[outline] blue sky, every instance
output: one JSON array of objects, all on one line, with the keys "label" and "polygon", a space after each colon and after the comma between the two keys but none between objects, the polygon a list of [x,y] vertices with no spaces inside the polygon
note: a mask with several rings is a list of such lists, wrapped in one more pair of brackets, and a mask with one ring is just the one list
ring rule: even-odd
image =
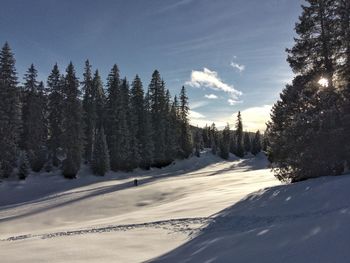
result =
[{"label": "blue sky", "polygon": [[278,98],[279,93],[287,82],[291,80],[292,73],[287,64],[285,48],[293,46],[294,26],[301,11],[302,0],[124,0],[83,0],[2,0],[0,11],[0,45],[8,41],[15,53],[20,79],[31,63],[35,64],[39,72],[40,79],[45,80],[56,61],[63,71],[71,59],[81,78],[84,61],[88,58],[94,67],[99,69],[104,80],[113,64],[118,63],[122,76],[126,76],[131,81],[135,74],[139,74],[146,88],[154,69],[158,69],[173,95],[178,93],[183,84],[187,87],[191,109],[191,122],[200,126],[214,122],[221,128],[227,122],[233,124],[235,120],[234,114],[240,109],[243,113],[243,123],[246,130],[263,129],[271,106]]}]

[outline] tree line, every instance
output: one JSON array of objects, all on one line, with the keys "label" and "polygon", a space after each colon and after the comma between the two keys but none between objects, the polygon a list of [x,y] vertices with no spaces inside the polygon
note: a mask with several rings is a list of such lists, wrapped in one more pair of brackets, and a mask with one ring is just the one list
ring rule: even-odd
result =
[{"label": "tree line", "polygon": [[63,75],[56,63],[45,83],[37,81],[37,71],[33,63],[26,72],[23,85],[19,85],[15,64],[15,57],[6,41],[0,52],[0,177],[8,177],[17,171],[19,178],[24,179],[31,168],[35,173],[42,170],[51,171],[53,167],[60,167],[64,176],[68,178],[75,178],[83,161],[90,166],[94,174],[103,176],[109,169],[113,171],[130,171],[138,167],[148,169],[152,166],[161,167],[170,163],[176,158],[188,158],[192,152],[192,136],[188,118],[189,109],[186,91],[183,86],[178,97],[172,98],[159,72],[155,69],[146,93],[140,78],[137,74],[130,85],[126,78],[121,78],[118,66],[114,65],[108,75],[105,89],[98,70],[93,71],[90,62],[86,60],[82,82],[78,80],[73,64],[69,63]]},{"label": "tree line", "polygon": [[295,74],[292,84],[286,85],[272,111],[271,120],[268,124],[267,131],[270,145],[268,151],[270,159],[273,163],[276,176],[281,180],[288,181],[299,181],[314,177],[329,175],[338,175],[343,173],[349,165],[350,157],[350,20],[350,0],[307,0],[306,4],[302,6],[302,13],[295,27],[296,34],[295,43],[291,49],[287,49],[289,64]]},{"label": "tree line", "polygon": [[241,114],[242,113],[238,112],[235,126],[235,130],[231,130],[228,123],[222,131],[218,131],[214,123],[210,126],[206,126],[203,128],[202,135],[203,144],[205,148],[211,148],[212,154],[217,154],[224,159],[228,159],[230,152],[238,157],[242,158],[249,153],[256,155],[263,150],[266,151],[267,147],[267,141],[265,136],[261,135],[259,129],[256,133],[244,132],[243,130],[243,126]]}]

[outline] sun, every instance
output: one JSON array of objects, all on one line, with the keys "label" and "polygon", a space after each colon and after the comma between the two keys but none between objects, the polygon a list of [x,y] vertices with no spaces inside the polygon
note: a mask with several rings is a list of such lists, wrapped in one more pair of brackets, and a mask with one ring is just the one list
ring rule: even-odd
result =
[{"label": "sun", "polygon": [[328,87],[329,83],[327,78],[321,77],[318,82],[318,84],[322,86],[323,87]]}]

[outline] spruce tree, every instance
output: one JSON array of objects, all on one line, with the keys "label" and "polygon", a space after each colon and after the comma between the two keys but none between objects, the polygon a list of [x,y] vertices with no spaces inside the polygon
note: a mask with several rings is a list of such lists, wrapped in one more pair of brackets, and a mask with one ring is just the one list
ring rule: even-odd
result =
[{"label": "spruce tree", "polygon": [[194,144],[195,156],[200,157],[201,145],[203,143],[203,139],[201,130],[197,125],[197,129],[194,132]]},{"label": "spruce tree", "polygon": [[6,177],[10,176],[16,164],[16,158],[21,125],[21,112],[19,95],[19,91],[17,87],[17,79],[15,67],[15,59],[8,43],[6,41],[0,52],[0,150],[0,167],[2,176]]},{"label": "spruce tree", "polygon": [[105,174],[109,169],[109,164],[110,164],[108,147],[107,145],[106,138],[103,127],[101,127],[97,129],[95,137],[93,151],[92,166],[92,170],[95,175],[104,176]]},{"label": "spruce tree", "polygon": [[235,139],[236,144],[235,151],[236,149],[235,155],[241,158],[244,157],[243,139],[243,127],[242,123],[241,114],[239,110],[237,117],[236,125],[236,129],[235,133],[236,141]]},{"label": "spruce tree", "polygon": [[156,69],[152,75],[151,81],[149,85],[149,97],[151,118],[151,122],[153,130],[153,143],[154,147],[153,160],[155,166],[160,167],[168,164],[165,158],[166,144],[165,140],[166,132],[166,118],[167,114],[165,102],[166,100],[165,95],[165,87],[164,83],[161,78],[159,73]]},{"label": "spruce tree", "polygon": [[111,170],[116,171],[120,170],[119,152],[120,144],[121,144],[119,136],[120,132],[119,131],[119,125],[120,91],[120,78],[118,66],[115,64],[111,70],[108,76],[107,83],[107,89],[108,93],[106,109],[106,128],[107,141],[109,149],[110,157],[110,164]]},{"label": "spruce tree", "polygon": [[191,138],[189,123],[188,117],[189,111],[188,101],[188,97],[187,97],[185,88],[184,85],[181,89],[180,96],[180,111],[181,131],[181,141],[180,145],[182,150],[183,158],[188,158],[192,151]]},{"label": "spruce tree", "polygon": [[143,131],[141,137],[141,162],[140,167],[144,169],[149,169],[153,161],[154,149],[153,138],[152,119],[151,110],[150,106],[149,93],[147,92],[144,99],[144,117],[142,123]]},{"label": "spruce tree", "polygon": [[342,153],[340,145],[341,131],[341,121],[338,90],[335,89],[339,83],[336,69],[339,62],[339,33],[336,14],[337,5],[332,0],[307,0],[307,5],[303,6],[303,12],[296,26],[297,39],[293,48],[287,50],[289,54],[288,61],[292,69],[297,75],[293,81],[292,85],[288,85],[282,93],[280,99],[273,108],[268,132],[270,145],[268,151],[269,159],[273,161],[277,178],[287,181],[297,181],[319,176],[337,174],[341,173],[343,169]]},{"label": "spruce tree", "polygon": [[20,180],[24,180],[28,176],[30,169],[30,167],[27,155],[25,151],[21,151],[19,156],[18,171],[18,177]]},{"label": "spruce tree", "polygon": [[211,152],[215,155],[217,154],[218,140],[218,133],[217,129],[215,125],[215,123],[212,123],[212,124],[210,128],[210,138],[211,148]]},{"label": "spruce tree", "polygon": [[165,118],[166,125],[165,140],[166,144],[165,157],[167,162],[170,163],[177,157],[179,151],[178,146],[178,126],[177,113],[176,115],[177,110],[174,102],[171,102],[171,97],[169,89],[168,91],[167,89],[165,98],[165,102],[166,120]]},{"label": "spruce tree", "polygon": [[229,153],[230,139],[230,129],[229,124],[227,124],[222,132],[222,134],[220,142],[220,154],[221,158],[226,159],[230,158],[229,157]]},{"label": "spruce tree", "polygon": [[120,99],[119,122],[119,134],[120,142],[119,155],[120,169],[126,171],[130,171],[138,164],[134,162],[134,158],[133,153],[131,148],[132,144],[132,133],[130,129],[130,112],[129,101],[130,97],[129,88],[129,84],[126,78],[124,78],[121,85],[120,92]]},{"label": "spruce tree", "polygon": [[63,128],[63,144],[66,157],[63,164],[63,175],[67,178],[75,178],[78,171],[79,171],[81,162],[81,157],[83,149],[83,140],[82,117],[82,107],[81,103],[79,99],[80,94],[79,87],[79,83],[77,78],[75,74],[75,70],[71,61],[66,70],[65,83],[63,90],[63,95],[64,99],[63,104],[64,115]]},{"label": "spruce tree", "polygon": [[102,81],[98,70],[96,70],[94,74],[92,83],[94,92],[94,106],[96,119],[94,121],[95,130],[94,132],[96,133],[98,129],[99,129],[105,125],[106,117],[106,96]]},{"label": "spruce tree", "polygon": [[142,153],[146,138],[143,136],[145,125],[144,119],[146,114],[145,110],[144,93],[143,86],[141,80],[137,74],[132,82],[132,86],[130,92],[130,130],[131,144],[130,146],[133,158],[133,163],[132,165],[134,168],[139,166],[141,164],[143,157]]},{"label": "spruce tree", "polygon": [[253,155],[257,155],[260,151],[261,153],[261,137],[259,129],[255,134],[253,139],[252,146],[252,151],[251,151]]},{"label": "spruce tree", "polygon": [[57,167],[60,163],[59,156],[59,150],[62,146],[63,122],[63,97],[64,77],[60,75],[59,68],[56,62],[47,80],[48,102],[48,130],[49,134],[48,139],[48,146],[50,158],[53,166]]},{"label": "spruce tree", "polygon": [[246,154],[250,152],[251,152],[252,147],[251,145],[251,141],[250,137],[249,132],[244,132],[244,137],[243,141],[244,151]]},{"label": "spruce tree", "polygon": [[83,98],[82,104],[83,110],[84,135],[84,153],[83,155],[86,162],[90,163],[92,159],[93,148],[95,131],[96,127],[96,123],[97,115],[96,117],[95,98],[95,91],[94,91],[91,67],[89,60],[86,60],[85,67],[83,75],[82,88],[84,93]]},{"label": "spruce tree", "polygon": [[43,168],[47,158],[47,153],[46,149],[48,129],[47,128],[47,100],[43,83],[36,80],[37,76],[37,71],[32,63],[26,74],[22,99],[23,108],[22,111],[22,120],[23,126],[21,140],[21,146],[28,154],[30,164],[33,171],[38,172]]}]

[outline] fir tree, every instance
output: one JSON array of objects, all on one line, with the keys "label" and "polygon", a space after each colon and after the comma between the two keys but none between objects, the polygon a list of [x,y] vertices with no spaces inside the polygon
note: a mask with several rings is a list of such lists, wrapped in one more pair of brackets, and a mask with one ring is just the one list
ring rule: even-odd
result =
[{"label": "fir tree", "polygon": [[166,102],[165,93],[165,87],[164,83],[161,78],[159,73],[156,69],[152,74],[152,78],[149,87],[149,98],[150,106],[151,120],[153,131],[153,140],[154,150],[153,157],[154,165],[160,167],[168,164],[165,158],[166,144],[165,140],[166,132],[166,118],[167,114],[165,102]]},{"label": "fir tree", "polygon": [[191,139],[189,126],[188,113],[189,115],[188,96],[187,98],[185,87],[183,86],[180,93],[180,117],[181,125],[181,141],[180,145],[182,150],[183,158],[188,158],[192,151]]},{"label": "fir tree", "polygon": [[21,151],[19,156],[18,173],[18,177],[20,180],[24,180],[28,176],[30,168],[30,167],[27,155],[25,151]]},{"label": "fir tree", "polygon": [[230,129],[229,124],[227,124],[224,129],[222,133],[222,135],[220,143],[220,154],[221,158],[226,159],[230,158],[229,157],[229,153],[230,139]]},{"label": "fir tree", "polygon": [[63,122],[63,97],[64,77],[60,75],[60,73],[57,64],[55,64],[49,76],[47,81],[48,99],[48,127],[49,131],[48,146],[50,156],[52,161],[52,165],[57,167],[60,161],[58,155],[59,150],[62,146]]},{"label": "fir tree", "polygon": [[87,163],[90,163],[92,159],[93,148],[96,122],[97,116],[96,117],[95,98],[95,94],[92,77],[91,66],[88,59],[87,61],[86,59],[84,72],[83,77],[82,87],[84,92],[82,104],[83,110],[84,134],[85,143],[84,146],[84,158]]},{"label": "fir tree", "polygon": [[198,125],[196,130],[195,128],[194,135],[194,143],[195,155],[198,157],[200,157],[201,146],[203,142],[202,132],[201,129],[198,128]]},{"label": "fir tree", "polygon": [[253,155],[257,155],[260,151],[261,153],[261,137],[259,129],[255,134],[254,137],[252,144],[252,149],[251,151]]},{"label": "fir tree", "polygon": [[105,174],[109,169],[109,163],[110,165],[108,146],[107,147],[106,137],[104,133],[104,129],[105,128],[101,127],[97,129],[96,136],[95,135],[96,139],[94,141],[93,153],[92,164],[92,169],[93,173],[97,175],[104,176]]},{"label": "fir tree", "polygon": [[243,139],[243,127],[242,123],[241,114],[239,110],[237,117],[236,125],[236,129],[235,133],[236,141],[235,139],[236,144],[235,151],[236,149],[235,155],[242,158],[243,157],[244,157]]},{"label": "fir tree", "polygon": [[339,63],[339,39],[335,14],[337,5],[331,0],[308,0],[307,5],[303,6],[303,12],[296,26],[298,37],[293,48],[288,50],[288,60],[292,69],[297,75],[293,81],[292,85],[288,85],[282,93],[280,99],[273,108],[268,132],[270,145],[268,149],[269,159],[274,162],[276,177],[282,180],[289,181],[297,181],[324,175],[339,174],[343,171],[341,147],[339,147],[341,135],[341,122],[339,104],[339,95],[335,88],[338,84],[336,73],[337,63]]},{"label": "fir tree", "polygon": [[250,137],[249,132],[245,132],[244,135],[243,144],[244,148],[244,152],[247,153],[251,152],[252,147],[251,145],[251,141]]},{"label": "fir tree", "polygon": [[152,119],[150,105],[149,94],[148,92],[145,96],[144,101],[144,118],[142,123],[143,130],[140,141],[141,141],[141,162],[140,167],[145,169],[149,169],[153,161],[154,147],[153,140]]},{"label": "fir tree", "polygon": [[66,155],[63,165],[63,175],[68,178],[75,178],[78,171],[79,171],[81,162],[81,158],[83,147],[83,140],[82,117],[82,107],[79,98],[80,95],[78,78],[77,80],[74,67],[72,61],[68,66],[66,72],[64,90],[63,88],[64,104],[63,102],[64,110],[63,135],[63,144]]},{"label": "fir tree", "polygon": [[119,151],[120,145],[119,130],[119,126],[120,88],[120,78],[118,66],[114,65],[110,72],[108,76],[107,83],[107,87],[108,91],[106,116],[107,130],[106,129],[108,147],[109,147],[110,158],[110,162],[111,170],[116,171],[120,170]]},{"label": "fir tree", "polygon": [[126,78],[124,78],[121,85],[120,92],[120,99],[119,122],[119,134],[120,142],[119,155],[120,169],[126,171],[130,171],[138,164],[134,162],[134,158],[131,146],[133,138],[132,137],[132,133],[130,129],[130,112],[129,101],[130,97],[129,88],[129,84]]},{"label": "fir tree", "polygon": [[21,112],[19,94],[17,86],[17,79],[15,67],[15,59],[8,43],[6,41],[0,52],[0,150],[0,164],[2,176],[6,177],[10,176],[16,164],[16,157],[21,125]]},{"label": "fir tree", "polygon": [[[141,80],[137,74],[133,82],[132,81],[132,86],[130,92],[130,133],[131,141],[130,146],[132,153],[133,158],[133,162],[132,166],[135,167],[139,166],[141,162],[143,145],[146,139],[143,135],[145,127],[145,117],[146,113],[145,110],[144,93],[142,84]],[[152,138],[148,138],[149,140]]]},{"label": "fir tree", "polygon": [[210,128],[210,136],[211,148],[211,152],[215,155],[217,154],[218,140],[218,133],[217,129],[215,125],[215,123],[213,123]]},{"label": "fir tree", "polygon": [[38,172],[42,169],[46,161],[47,127],[47,101],[44,87],[42,82],[38,83],[36,79],[37,77],[37,71],[32,63],[25,76],[25,81],[23,95],[23,110],[22,117],[23,129],[21,141],[22,147],[28,154],[30,164],[33,171]]}]

